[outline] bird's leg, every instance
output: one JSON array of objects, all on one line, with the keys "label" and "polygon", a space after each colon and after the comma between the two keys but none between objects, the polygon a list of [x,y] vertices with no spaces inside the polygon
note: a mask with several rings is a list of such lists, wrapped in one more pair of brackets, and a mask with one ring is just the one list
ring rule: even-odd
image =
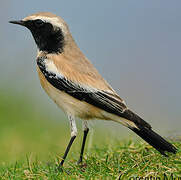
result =
[{"label": "bird's leg", "polygon": [[69,120],[70,122],[71,134],[71,138],[65,152],[63,158],[62,156],[62,161],[60,163],[58,169],[59,167],[60,171],[63,166],[63,164],[71,147],[73,143],[75,138],[76,138],[77,134],[77,129],[74,117],[70,115],[68,115]]},{"label": "bird's leg", "polygon": [[84,133],[82,145],[80,155],[80,157],[77,163],[79,164],[82,163],[83,156],[85,145],[86,140],[88,132],[89,132],[89,130],[88,126],[87,121],[83,121],[83,129]]}]

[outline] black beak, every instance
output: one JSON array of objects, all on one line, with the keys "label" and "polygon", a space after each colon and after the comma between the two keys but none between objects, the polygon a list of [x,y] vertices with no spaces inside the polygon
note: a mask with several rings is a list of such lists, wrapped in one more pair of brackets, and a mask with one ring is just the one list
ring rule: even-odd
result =
[{"label": "black beak", "polygon": [[25,26],[25,21],[21,20],[17,21],[9,21],[9,23],[16,24],[20,25]]}]

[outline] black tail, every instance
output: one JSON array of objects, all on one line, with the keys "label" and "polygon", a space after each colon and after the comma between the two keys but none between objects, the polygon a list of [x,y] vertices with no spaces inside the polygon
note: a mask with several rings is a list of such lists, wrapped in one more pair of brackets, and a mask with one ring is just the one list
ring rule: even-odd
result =
[{"label": "black tail", "polygon": [[141,127],[140,129],[134,128],[129,128],[133,131],[143,139],[157,150],[163,155],[168,156],[165,153],[165,151],[170,152],[175,154],[177,150],[173,145],[168,142],[159,135],[152,130],[152,129],[145,127]]}]

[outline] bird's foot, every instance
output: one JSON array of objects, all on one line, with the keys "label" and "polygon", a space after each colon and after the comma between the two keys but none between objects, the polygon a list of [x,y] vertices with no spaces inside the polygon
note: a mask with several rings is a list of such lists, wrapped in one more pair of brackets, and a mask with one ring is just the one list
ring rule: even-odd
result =
[{"label": "bird's foot", "polygon": [[85,170],[87,168],[87,164],[85,163],[83,163],[83,162],[80,158],[77,163],[78,166],[79,164],[79,167],[83,170]]},{"label": "bird's foot", "polygon": [[82,159],[81,158],[77,161],[77,165],[83,164],[82,163]]},{"label": "bird's foot", "polygon": [[63,165],[60,163],[57,169],[59,169],[57,170],[61,173],[65,172],[68,176],[69,175],[72,173],[69,171],[64,169]]}]

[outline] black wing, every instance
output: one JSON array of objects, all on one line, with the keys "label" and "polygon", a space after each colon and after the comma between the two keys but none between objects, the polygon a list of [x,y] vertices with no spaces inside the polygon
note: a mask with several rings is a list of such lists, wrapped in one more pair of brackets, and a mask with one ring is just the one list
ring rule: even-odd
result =
[{"label": "black wing", "polygon": [[81,101],[84,101],[101,109],[105,110],[105,111],[119,116],[127,119],[134,122],[135,124],[140,125],[145,125],[149,127],[151,126],[143,120],[138,116],[129,110],[128,110],[126,106],[121,99],[120,97],[115,94],[106,91],[94,89],[90,87],[86,87],[80,84],[76,83],[73,82],[65,78],[64,76],[58,75],[55,73],[47,70],[45,61],[45,57],[39,57],[37,60],[37,64],[41,71],[44,75],[47,80],[51,85],[60,90]]}]

